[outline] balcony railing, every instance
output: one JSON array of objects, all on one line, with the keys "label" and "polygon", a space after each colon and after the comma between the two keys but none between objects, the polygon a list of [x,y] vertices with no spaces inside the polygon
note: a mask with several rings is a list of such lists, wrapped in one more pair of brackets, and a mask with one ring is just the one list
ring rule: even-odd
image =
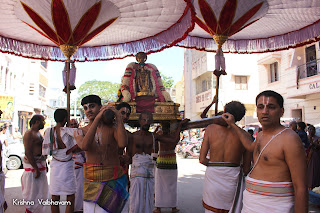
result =
[{"label": "balcony railing", "polygon": [[302,65],[298,66],[297,69],[297,77],[298,79],[302,79],[313,76],[318,75],[320,74],[319,67],[319,65],[320,59],[316,60],[314,60]]}]

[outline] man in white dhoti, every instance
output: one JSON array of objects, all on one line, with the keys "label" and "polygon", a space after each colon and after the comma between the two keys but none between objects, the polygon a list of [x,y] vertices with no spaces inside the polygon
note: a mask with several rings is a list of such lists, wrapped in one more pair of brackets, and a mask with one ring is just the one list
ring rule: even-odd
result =
[{"label": "man in white dhoti", "polygon": [[130,151],[128,156],[132,156],[132,163],[130,173],[130,202],[129,213],[151,213],[154,207],[154,167],[155,163],[151,155],[153,153],[155,153],[155,139],[153,133],[149,132],[150,125],[153,123],[153,118],[152,113],[147,111],[142,111],[139,117],[139,122],[141,129],[133,134],[132,148],[128,150]]},{"label": "man in white dhoti", "polygon": [[182,125],[188,122],[190,119],[186,119],[181,122],[175,132],[170,134],[170,126],[166,123],[162,123],[162,129],[156,132],[156,138],[158,142],[159,150],[157,159],[156,163],[155,176],[155,208],[152,213],[160,213],[162,208],[172,208],[171,212],[178,212],[177,205],[177,175],[178,177],[177,166],[175,148],[180,139],[180,133]]},{"label": "man in white dhoti", "polygon": [[49,194],[47,177],[46,175],[47,171],[46,160],[45,156],[42,156],[42,147],[43,139],[40,134],[39,130],[44,128],[45,122],[43,115],[34,115],[30,121],[30,129],[24,134],[23,141],[25,149],[25,156],[23,162],[24,172],[21,178],[22,190],[22,198],[26,201],[31,201],[25,203],[26,213],[41,213],[50,211],[49,206],[39,204],[39,200],[45,200],[49,199]]},{"label": "man in white dhoti", "polygon": [[[228,127],[215,124],[208,126],[206,130],[201,148],[199,159],[201,163],[207,166],[204,183],[203,192],[203,205],[205,209],[205,212],[229,212],[233,203],[236,191],[240,173],[240,163],[243,162],[243,168],[245,173],[248,173],[250,166],[251,154],[245,150],[237,134]],[[246,110],[243,104],[237,101],[233,101],[226,104],[225,107],[224,112],[228,112],[233,114],[237,121],[241,120],[245,114]],[[208,160],[207,155],[210,150],[210,157]]]},{"label": "man in white dhoti", "polygon": [[298,135],[290,129],[285,127],[280,124],[280,119],[284,112],[283,103],[284,101],[282,95],[270,90],[259,93],[256,99],[257,116],[262,126],[262,132],[259,132],[254,143],[253,143],[250,135],[234,124],[234,117],[228,113],[223,114],[223,117],[231,129],[236,132],[246,149],[253,152],[253,156],[255,164],[253,168],[246,179],[246,189],[243,194],[243,213],[252,213],[257,212],[262,213],[279,212],[284,213],[291,212],[308,213],[308,202],[306,174],[306,160],[304,148]]},{"label": "man in white dhoti", "polygon": [[[54,118],[57,123],[55,127],[47,129],[45,132],[43,147],[42,152],[43,155],[52,155],[52,160],[50,163],[50,184],[49,189],[52,196],[52,201],[60,201],[60,195],[67,196],[67,200],[72,204],[66,205],[66,212],[69,213],[74,212],[74,204],[76,188],[76,182],[74,168],[74,163],[72,157],[72,151],[76,145],[76,141],[73,137],[74,129],[72,128],[64,127],[67,121],[68,115],[67,110],[63,109],[57,109],[54,114]],[[51,205],[51,209],[53,213],[59,212],[59,205]]]}]

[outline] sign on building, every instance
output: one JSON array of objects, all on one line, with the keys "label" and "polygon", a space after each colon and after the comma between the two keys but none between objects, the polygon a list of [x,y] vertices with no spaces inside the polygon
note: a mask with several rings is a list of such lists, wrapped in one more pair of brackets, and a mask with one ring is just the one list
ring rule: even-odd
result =
[{"label": "sign on building", "polygon": [[0,96],[0,109],[3,113],[0,120],[3,121],[12,121],[13,116],[14,102],[14,97],[12,96]]}]

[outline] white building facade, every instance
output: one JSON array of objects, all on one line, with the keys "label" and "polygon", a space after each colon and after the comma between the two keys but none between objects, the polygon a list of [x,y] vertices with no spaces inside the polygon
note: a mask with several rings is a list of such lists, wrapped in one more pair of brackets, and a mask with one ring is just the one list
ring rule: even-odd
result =
[{"label": "white building facade", "polygon": [[[10,127],[18,127],[22,135],[27,129],[29,120],[33,114],[42,114],[46,109],[47,104],[46,95],[48,84],[47,62],[36,60],[32,60],[0,53],[0,96],[3,98],[8,97],[12,97],[13,103],[12,114],[11,118],[3,116],[0,122],[9,124]],[[8,110],[8,109],[5,108],[1,111]]]},{"label": "white building facade", "polygon": [[[241,122],[243,125],[256,122],[255,103],[255,98],[259,89],[258,81],[259,77],[258,75],[257,56],[256,54],[224,54],[225,56],[226,69],[227,75],[221,75],[219,83],[219,92],[218,111],[222,111],[225,104],[233,100],[240,101],[246,106],[247,110],[246,116]],[[184,100],[185,117],[194,120],[200,119],[200,115],[207,106],[211,103],[216,92],[216,77],[213,73],[215,66],[215,53],[210,53],[194,50],[185,50],[184,65],[184,73],[185,87]],[[213,105],[210,109],[207,115],[209,117],[214,115],[215,106]]]},{"label": "white building facade", "polygon": [[320,53],[319,42],[312,44],[279,52],[263,54],[259,58],[258,63],[259,73],[260,91],[267,90],[273,90],[281,94],[284,98],[284,117],[301,121],[311,124],[320,124],[320,71],[319,67]]}]

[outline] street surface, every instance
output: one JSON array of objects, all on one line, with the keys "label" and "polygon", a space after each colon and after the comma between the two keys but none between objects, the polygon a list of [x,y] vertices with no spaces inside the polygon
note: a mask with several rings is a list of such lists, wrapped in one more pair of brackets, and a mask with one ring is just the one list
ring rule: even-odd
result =
[{"label": "street surface", "polygon": [[[189,158],[185,159],[178,155],[177,162],[178,160],[178,207],[181,213],[199,213],[204,212],[204,208],[202,206],[202,195],[204,175],[205,171],[205,167],[199,163],[198,159],[194,158]],[[6,176],[5,197],[8,204],[8,208],[6,213],[24,213],[24,206],[13,206],[12,203],[13,199],[22,199],[21,190],[21,176],[23,172],[23,168],[19,170],[9,170]],[[309,212],[312,213],[318,212],[320,213],[320,209],[311,203],[309,206]],[[162,209],[162,212],[167,213],[171,212],[171,209]],[[64,212],[65,207],[61,207],[61,212]],[[66,200],[63,196],[60,200]],[[49,177],[49,174],[46,175]]]}]

